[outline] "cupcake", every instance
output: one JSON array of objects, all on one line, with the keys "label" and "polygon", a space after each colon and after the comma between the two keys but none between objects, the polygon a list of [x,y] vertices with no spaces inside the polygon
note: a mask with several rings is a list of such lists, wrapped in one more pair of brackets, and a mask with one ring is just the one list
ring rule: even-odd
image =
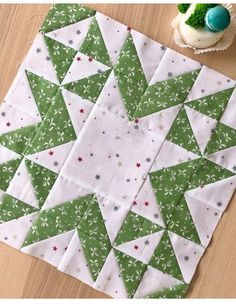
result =
[{"label": "cupcake", "polygon": [[222,5],[218,4],[211,4],[179,4],[178,7],[179,13],[172,22],[172,26],[174,29],[174,41],[180,46],[194,49],[196,54],[212,51],[223,50],[227,49],[233,41],[236,31],[236,19],[233,12],[232,6],[229,4]]},{"label": "cupcake", "polygon": [[180,34],[185,43],[192,46],[196,48],[206,48],[214,46],[221,39],[224,34],[225,29],[230,25],[230,14],[228,10],[224,7],[220,5],[208,4],[193,4],[188,7],[184,5],[185,11],[184,13],[183,7],[179,4],[179,8],[181,11],[181,15],[179,23],[179,28]]}]

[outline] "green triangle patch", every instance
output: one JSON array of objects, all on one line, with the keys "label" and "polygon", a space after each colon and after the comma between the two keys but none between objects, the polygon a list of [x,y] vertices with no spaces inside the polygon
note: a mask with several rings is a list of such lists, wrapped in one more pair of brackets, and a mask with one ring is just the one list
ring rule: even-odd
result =
[{"label": "green triangle patch", "polygon": [[115,245],[119,245],[124,243],[130,241],[140,238],[146,235],[152,234],[159,231],[163,230],[164,229],[160,226],[143,217],[142,216],[130,211],[127,216],[115,241]]},{"label": "green triangle patch", "polygon": [[232,172],[209,160],[207,159],[202,158],[199,164],[195,170],[187,187],[187,191],[198,187],[204,188],[205,185],[217,182],[218,181],[228,178],[235,175],[236,174]]},{"label": "green triangle patch", "polygon": [[183,280],[182,274],[177,261],[171,242],[168,235],[167,230],[163,235],[160,242],[155,250],[153,255],[149,263],[149,265],[163,272],[164,273],[169,274],[176,278],[180,280]]},{"label": "green triangle patch", "polygon": [[187,115],[185,109],[182,109],[178,114],[178,115],[167,136],[167,140],[168,140],[192,152],[201,155],[200,150],[192,129]]},{"label": "green triangle patch", "polygon": [[10,160],[2,164],[0,164],[0,190],[6,191],[8,187],[11,180],[15,174],[16,171],[21,161],[21,160],[19,157],[18,159]]},{"label": "green triangle patch", "polygon": [[51,8],[40,29],[41,33],[47,33],[52,31],[69,25],[80,21],[95,15],[96,11],[88,8],[79,4],[68,4],[56,3],[58,4],[53,4]]},{"label": "green triangle patch", "polygon": [[204,153],[208,155],[231,147],[236,146],[236,130],[220,122],[219,121],[216,127],[208,144]]},{"label": "green triangle patch", "polygon": [[40,77],[36,75],[29,71],[26,71],[26,73],[30,86],[41,116],[42,118],[43,119],[51,104],[52,98],[55,96],[58,89],[58,86],[42,77]]},{"label": "green triangle patch", "polygon": [[220,92],[192,101],[191,101],[185,104],[195,110],[200,112],[214,119],[219,120],[229,100],[234,88],[230,88]]},{"label": "green triangle patch", "polygon": [[142,81],[146,83],[146,79],[140,60],[136,50],[135,43],[134,45],[133,39],[130,33],[129,33],[122,49],[119,55],[119,57],[115,65],[114,66],[115,73],[119,76],[121,74],[127,76],[127,81],[129,77],[138,81]]},{"label": "green triangle patch", "polygon": [[106,71],[93,75],[87,78],[81,79],[74,82],[69,83],[63,86],[66,89],[82,97],[83,98],[95,103],[97,101],[98,97],[104,86],[111,71],[112,70],[106,70]]},{"label": "green triangle patch", "polygon": [[111,64],[108,52],[101,33],[96,17],[93,17],[93,19],[90,25],[88,33],[79,50],[80,52],[85,54],[104,64],[108,66],[111,66]]},{"label": "green triangle patch", "polygon": [[157,202],[160,207],[161,213],[167,225],[170,220],[175,209],[181,199],[182,195],[186,188],[194,170],[197,166],[200,160],[201,159],[197,159],[187,162],[183,163],[167,168],[153,172],[149,174],[151,182],[157,201]]},{"label": "green triangle patch", "polygon": [[145,92],[136,110],[134,116],[136,118],[140,118],[166,109],[180,104],[184,102],[188,94],[198,75],[200,70],[197,70],[163,81],[154,84],[149,86]]},{"label": "green triangle patch", "polygon": [[127,113],[130,118],[132,118],[139,103],[148,85],[146,79],[143,69],[132,38],[130,32],[125,42],[116,64],[115,63],[114,70],[115,74],[118,81],[119,88],[121,92],[123,98],[123,102],[126,108]]},{"label": "green triangle patch", "polygon": [[31,244],[69,231],[77,227],[86,209],[90,202],[93,195],[86,195],[88,196],[81,197],[71,201],[60,204],[52,208],[47,209],[41,211],[39,215],[28,234],[24,243],[23,247]]},{"label": "green triangle patch", "polygon": [[184,195],[176,208],[170,221],[168,225],[168,229],[173,232],[200,245],[201,243],[196,229],[190,212],[188,208],[188,206],[185,200]]},{"label": "green triangle patch", "polygon": [[35,124],[33,125],[32,125],[15,130],[1,135],[0,138],[0,144],[1,144],[7,148],[19,154],[24,154],[30,143],[30,142],[36,133],[38,128],[41,124]]},{"label": "green triangle patch", "polygon": [[81,221],[78,226],[78,230],[89,236],[91,236],[98,240],[102,240],[104,241],[109,240],[109,239],[104,222],[99,206],[96,195],[94,195],[91,199],[87,209]]},{"label": "green triangle patch", "polygon": [[109,253],[111,249],[111,245],[109,240],[107,239],[104,240],[96,239],[96,237],[87,235],[83,232],[78,230],[78,234],[85,254],[94,282],[96,280],[100,272]]},{"label": "green triangle patch", "polygon": [[62,82],[74,58],[77,53],[77,51],[57,41],[46,36],[44,36],[45,41],[55,70],[57,74],[58,79],[60,83]]},{"label": "green triangle patch", "polygon": [[172,298],[170,299],[183,298],[187,292],[188,286],[187,284],[180,284],[178,285],[167,288],[165,288],[155,293],[149,295],[144,298]]},{"label": "green triangle patch", "polygon": [[40,209],[42,207],[54,183],[57,177],[57,174],[56,174],[50,170],[41,166],[41,165],[35,163],[27,159],[26,158],[25,162],[30,178],[32,182],[39,205]]},{"label": "green triangle patch", "polygon": [[67,143],[76,139],[76,135],[66,106],[62,95],[60,91],[58,91],[52,102],[50,107],[33,140],[30,144],[27,150],[27,155],[42,151],[47,149]]},{"label": "green triangle patch", "polygon": [[7,194],[4,194],[4,195],[1,202],[0,203],[0,224],[6,222],[16,219],[35,212],[39,210]]},{"label": "green triangle patch", "polygon": [[119,265],[122,277],[124,281],[125,285],[128,295],[129,298],[132,298],[134,295],[145,272],[147,268],[147,265],[141,262],[126,254],[115,249],[114,248],[115,256]]}]

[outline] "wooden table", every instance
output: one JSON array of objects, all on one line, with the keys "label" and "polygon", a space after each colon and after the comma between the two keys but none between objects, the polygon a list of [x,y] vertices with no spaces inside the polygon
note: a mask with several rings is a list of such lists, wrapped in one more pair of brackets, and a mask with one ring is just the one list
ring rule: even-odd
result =
[{"label": "wooden table", "polygon": [[[55,268],[40,260],[27,255],[4,244],[0,244],[0,297],[24,298],[49,297],[106,298],[104,294],[100,293],[77,280],[56,270]],[[230,48],[224,52],[212,53],[204,55],[194,55],[191,50],[182,49],[175,45],[172,39],[172,30],[170,26],[170,22],[177,12],[176,5],[146,4],[138,5],[122,4],[88,4],[86,5],[122,22],[173,49],[182,53],[227,75],[232,78],[236,79],[236,38]],[[234,197],[215,231],[212,241],[199,265],[188,292],[187,296],[193,298],[236,297],[236,221],[236,197]],[[0,57],[0,101],[3,99],[17,71],[17,66],[21,63],[31,44],[49,8],[48,4],[39,5],[33,4],[21,4],[2,5],[0,7],[0,44],[1,48]]]}]

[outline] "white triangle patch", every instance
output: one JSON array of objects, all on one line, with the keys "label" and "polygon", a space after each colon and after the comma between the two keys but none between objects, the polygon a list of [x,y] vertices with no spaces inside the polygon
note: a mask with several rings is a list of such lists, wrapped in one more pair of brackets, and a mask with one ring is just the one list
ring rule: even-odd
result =
[{"label": "white triangle patch", "polygon": [[207,160],[208,159],[219,165],[220,165],[228,170],[236,173],[236,162],[235,158],[236,152],[236,146],[234,146],[214,153],[207,156]]},{"label": "white triangle patch", "polygon": [[236,92],[236,88],[235,88],[230,98],[222,115],[220,119],[220,122],[231,127],[231,128],[236,129],[236,112],[235,108]]},{"label": "white triangle patch", "polygon": [[189,107],[185,105],[185,110],[186,112],[191,126],[201,152],[202,153],[203,153],[212,135],[212,130],[216,127],[217,123],[217,120],[211,118]]},{"label": "white triangle patch", "polygon": [[155,84],[155,83],[179,76],[185,73],[187,73],[201,68],[201,67],[200,63],[173,50],[168,48],[165,48],[163,45],[163,49],[166,50],[159,65],[156,70],[151,80],[149,85]]},{"label": "white triangle patch", "polygon": [[77,231],[75,231],[66,251],[59,264],[58,269],[59,270],[74,277],[91,286],[92,286],[94,282],[89,268],[87,262]]},{"label": "white triangle patch", "polygon": [[201,240],[201,244],[206,248],[209,243],[211,238],[217,224],[221,216],[222,212],[196,199],[189,196],[189,195],[185,194],[185,198],[195,226],[200,239]]},{"label": "white triangle patch", "polygon": [[15,160],[21,157],[20,156],[20,155],[1,145],[0,146],[0,164],[6,163],[7,162],[11,160]]},{"label": "white triangle patch", "polygon": [[64,89],[61,90],[68,112],[73,126],[73,127],[77,136],[78,136],[84,125],[94,105],[92,102],[82,98],[76,94]]},{"label": "white triangle patch", "polygon": [[37,119],[38,121],[42,120],[35,100],[25,71],[19,71],[20,76],[18,77],[16,82],[13,82],[13,83],[8,92],[5,98],[5,101],[21,111],[26,114],[32,117]]},{"label": "white triangle patch", "polygon": [[75,142],[76,141],[71,141],[71,142],[60,145],[46,150],[35,153],[31,155],[27,155],[27,159],[28,159],[56,173],[59,173],[73,146]]},{"label": "white triangle patch", "polygon": [[151,184],[149,176],[147,176],[147,177],[131,208],[131,210],[139,215],[140,215],[161,226],[165,227],[165,225],[161,215],[159,206]]},{"label": "white triangle patch", "polygon": [[75,182],[66,178],[61,175],[59,175],[56,180],[43,206],[43,210],[44,209],[52,208],[60,204],[74,200],[78,198],[92,193],[88,190],[75,183]]},{"label": "white triangle patch", "polygon": [[155,131],[155,133],[159,133],[157,134],[161,137],[167,138],[166,137],[175,119],[176,118],[181,107],[181,105],[176,105],[178,106],[171,107],[161,111],[149,115],[142,118],[140,118],[140,123],[144,128],[149,130],[150,131]]},{"label": "white triangle patch", "polygon": [[149,266],[144,275],[134,296],[134,298],[143,298],[148,295],[153,294],[163,289],[182,284],[184,283],[170,275],[164,273],[154,268]]},{"label": "white triangle patch", "polygon": [[59,84],[54,67],[44,40],[44,36],[42,34],[38,33],[27,55],[22,64],[21,69],[29,70],[30,71],[39,76],[43,77],[52,82],[56,84]]},{"label": "white triangle patch", "polygon": [[93,59],[90,62],[90,57],[82,53],[78,52],[73,61],[62,83],[62,85],[63,85],[76,81],[96,75],[96,74],[104,72],[110,69],[111,68]]},{"label": "white triangle patch", "polygon": [[164,54],[161,44],[154,41],[141,33],[131,29],[131,33],[136,50],[143,69],[147,82],[149,83],[162,58]]},{"label": "white triangle patch", "polygon": [[129,211],[129,207],[125,207],[121,205],[117,204],[113,202],[108,199],[101,196],[97,196],[98,201],[100,210],[104,220],[106,220],[105,224],[109,238],[110,238],[111,243],[113,243],[125,219]]},{"label": "white triangle patch", "polygon": [[203,255],[204,249],[203,247],[191,241],[179,236],[172,232],[168,232],[172,245],[177,260],[182,274],[185,282],[188,284],[191,280],[195,272],[195,270],[202,255]]},{"label": "white triangle patch", "polygon": [[236,174],[235,176],[222,180],[216,182],[211,184],[205,185],[204,188],[199,187],[188,191],[184,194],[186,194],[203,202],[207,204],[222,211],[224,211],[226,208],[232,196],[236,186]]},{"label": "white triangle patch", "polygon": [[7,192],[7,193],[23,202],[36,208],[39,208],[38,203],[38,201],[36,197],[34,188],[31,181],[27,168],[25,164],[25,159],[23,159],[8,187]]},{"label": "white triangle patch", "polygon": [[166,139],[159,153],[158,154],[156,159],[152,167],[152,171],[157,171],[168,167],[175,166],[179,164],[193,160],[194,160],[200,157],[192,152],[187,150],[182,147],[167,140]]},{"label": "white triangle patch", "polygon": [[115,114],[120,115],[124,117],[127,117],[127,115],[125,107],[123,101],[123,99],[120,92],[117,80],[114,74],[114,70],[113,72],[112,70],[101,92],[96,103],[96,105],[100,106],[114,113]]},{"label": "white triangle patch", "polygon": [[42,240],[21,248],[22,253],[23,252],[39,258],[47,262],[56,267],[57,267],[67,248],[72,238],[75,231],[74,229],[69,231],[49,238]]},{"label": "white triangle patch", "polygon": [[36,123],[40,123],[41,119],[40,115],[38,119],[37,119],[30,116],[26,113],[13,106],[12,106],[8,103],[3,103],[0,108],[0,112],[5,114],[5,116],[1,117],[0,124],[0,135],[6,133],[17,130],[21,128],[36,124]]},{"label": "white triangle patch", "polygon": [[201,70],[192,88],[191,89],[187,99],[187,101],[191,101],[199,99],[206,96],[214,94],[232,87],[235,86],[235,81],[220,73],[204,65]]},{"label": "white triangle patch", "polygon": [[33,223],[38,215],[38,212],[36,212],[31,214],[23,216],[17,219],[11,220],[7,222],[0,224],[0,241],[1,241],[15,248],[20,249]]},{"label": "white triangle patch", "polygon": [[53,31],[46,33],[45,36],[47,36],[65,45],[75,49],[78,51],[87,34],[90,26],[91,20],[92,22],[93,17],[90,17],[80,21]]},{"label": "white triangle patch", "polygon": [[112,248],[99,274],[93,287],[98,290],[103,292],[115,298],[128,298],[128,296],[124,282],[121,276],[119,265],[117,262],[114,251]]},{"label": "white triangle patch", "polygon": [[125,25],[98,12],[96,14],[96,19],[98,23],[102,36],[110,58],[113,65],[116,61],[117,60],[123,46],[128,35],[127,27]]},{"label": "white triangle patch", "polygon": [[163,230],[131,241],[130,241],[117,246],[115,248],[124,253],[127,254],[132,257],[147,264],[150,260],[153,254],[163,235]]}]

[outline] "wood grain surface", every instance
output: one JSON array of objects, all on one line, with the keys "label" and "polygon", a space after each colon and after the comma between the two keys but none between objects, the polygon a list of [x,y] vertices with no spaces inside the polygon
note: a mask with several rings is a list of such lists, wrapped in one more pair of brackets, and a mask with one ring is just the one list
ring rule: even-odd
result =
[{"label": "wood grain surface", "polygon": [[[78,280],[60,272],[45,262],[22,253],[0,242],[0,298],[53,298],[103,298],[107,296],[89,287]],[[210,244],[198,267],[187,294],[188,298],[231,298],[236,297],[236,210],[236,197],[234,197],[218,225]],[[204,55],[194,55],[191,50],[182,49],[175,45],[172,38],[172,31],[170,23],[177,13],[176,5],[158,4],[88,4],[86,5],[122,22],[173,49],[180,52],[229,76],[236,79],[236,38],[230,48],[223,52],[211,53]],[[17,72],[18,67],[26,54],[50,6],[46,4],[1,4],[0,11],[0,101],[2,101]]]}]

